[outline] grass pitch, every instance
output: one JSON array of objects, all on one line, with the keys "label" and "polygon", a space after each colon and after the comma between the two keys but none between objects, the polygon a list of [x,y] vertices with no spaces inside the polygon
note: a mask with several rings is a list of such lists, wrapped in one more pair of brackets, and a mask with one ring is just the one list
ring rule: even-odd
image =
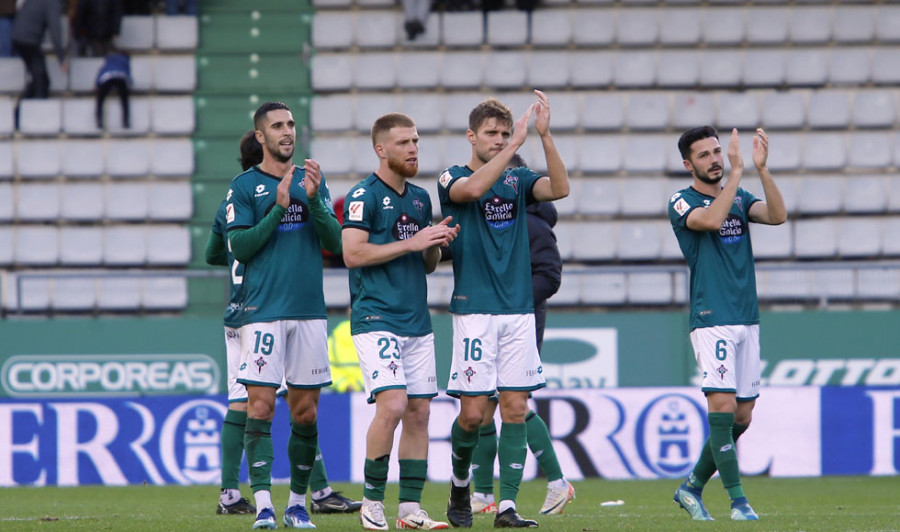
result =
[{"label": "grass pitch", "polygon": [[[705,490],[704,501],[716,522],[693,522],[671,501],[679,480],[626,481],[589,480],[576,482],[577,497],[561,516],[539,516],[538,511],[545,494],[545,482],[535,481],[523,484],[518,503],[522,516],[538,519],[541,528],[561,532],[585,532],[613,530],[653,531],[717,531],[721,530],[774,531],[900,531],[900,477],[837,477],[790,479],[744,478],[745,491],[762,520],[758,522],[735,523],[730,520],[728,499],[718,479],[713,479]],[[26,488],[0,488],[0,531],[104,530],[133,532],[156,531],[249,531],[252,524],[252,516],[221,516],[214,514],[218,493],[215,486],[132,486],[128,487]],[[429,483],[425,488],[423,506],[435,519],[444,519],[448,489],[444,484]],[[357,515],[312,515],[318,529],[346,531],[361,530]],[[388,485],[386,510],[392,530],[396,516],[397,484]],[[272,488],[279,523],[288,492],[288,486],[279,485]],[[335,488],[354,498],[362,498],[361,485],[335,484]],[[473,530],[492,530],[492,516],[475,516]],[[601,502],[623,499],[623,506],[602,507]],[[249,488],[243,487],[244,496],[249,496]]]}]

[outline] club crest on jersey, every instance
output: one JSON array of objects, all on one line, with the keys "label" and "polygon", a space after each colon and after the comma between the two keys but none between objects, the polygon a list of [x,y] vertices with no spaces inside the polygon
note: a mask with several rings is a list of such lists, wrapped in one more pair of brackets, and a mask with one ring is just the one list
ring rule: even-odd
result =
[{"label": "club crest on jersey", "polygon": [[474,369],[470,366],[464,372],[464,376],[465,374],[467,378],[467,382],[470,383],[472,378],[476,373]]},{"label": "club crest on jersey", "polygon": [[267,363],[265,359],[261,356],[259,359],[255,360],[255,363],[258,368],[258,372],[261,374],[262,369]]},{"label": "club crest on jersey", "polygon": [[393,361],[392,360],[388,367],[392,372],[395,377],[396,377],[397,369],[399,369],[399,366]]},{"label": "club crest on jersey", "polygon": [[735,195],[734,202],[742,211],[743,209],[742,204],[742,200],[741,196],[736,196]]},{"label": "club crest on jersey", "polygon": [[517,190],[518,182],[518,177],[511,174],[507,174],[503,182],[503,184],[507,185],[513,188],[513,189],[518,195],[518,188]]},{"label": "club crest on jersey", "polygon": [[724,376],[727,371],[728,371],[726,367],[724,365],[720,365],[716,370],[719,374],[721,380],[724,380]]},{"label": "club crest on jersey", "polygon": [[418,199],[419,198],[414,198],[413,202],[412,202],[414,207],[415,207],[419,216],[421,217],[424,206],[423,202]]}]

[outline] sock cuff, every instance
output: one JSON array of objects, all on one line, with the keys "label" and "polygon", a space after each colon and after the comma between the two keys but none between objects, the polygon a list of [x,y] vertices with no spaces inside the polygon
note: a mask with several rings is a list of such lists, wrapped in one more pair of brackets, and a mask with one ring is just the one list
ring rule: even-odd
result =
[{"label": "sock cuff", "polygon": [[247,411],[242,411],[228,409],[224,418],[224,422],[227,423],[236,425],[245,426],[247,421]]},{"label": "sock cuff", "polygon": [[271,421],[261,419],[251,418],[248,417],[246,423],[246,431],[249,432],[261,433],[265,435],[271,435]]},{"label": "sock cuff", "polygon": [[308,438],[306,439],[314,438],[318,436],[317,424],[307,425],[302,425],[292,422],[291,427],[292,433],[302,438]]},{"label": "sock cuff", "polygon": [[366,477],[371,476],[377,479],[386,479],[389,466],[389,461],[380,461],[372,460],[367,458],[365,462],[364,472]]},{"label": "sock cuff", "polygon": [[474,431],[467,431],[460,426],[457,417],[454,422],[451,428],[451,437],[458,441],[465,442],[477,441],[479,433],[477,429]]},{"label": "sock cuff", "polygon": [[399,459],[400,476],[404,476],[404,473],[413,473],[416,477],[420,473],[424,474],[427,470],[427,459]]},{"label": "sock cuff", "polygon": [[480,426],[479,431],[480,436],[488,436],[496,434],[496,425],[493,420],[488,424]]},{"label": "sock cuff", "polygon": [[724,427],[731,428],[734,423],[734,413],[714,412],[709,412],[708,415],[708,419],[710,426]]},{"label": "sock cuff", "polygon": [[527,434],[526,423],[511,423],[503,422],[501,428],[500,438],[508,437],[519,438],[519,437],[524,438]]}]

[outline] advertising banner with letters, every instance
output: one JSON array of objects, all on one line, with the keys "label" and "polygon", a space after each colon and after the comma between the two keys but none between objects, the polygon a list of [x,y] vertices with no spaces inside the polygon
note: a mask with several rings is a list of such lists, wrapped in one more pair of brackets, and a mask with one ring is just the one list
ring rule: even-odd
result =
[{"label": "advertising banner with letters", "polygon": [[[217,484],[219,480],[219,436],[226,407],[224,396],[166,395],[162,396],[88,398],[48,397],[0,398],[0,486],[167,484]],[[535,392],[531,407],[546,420],[564,473],[572,480],[594,477],[611,479],[680,478],[688,473],[706,437],[706,406],[702,394],[695,387],[660,387],[575,390],[553,389]],[[900,387],[824,387],[805,386],[763,388],[752,426],[738,443],[740,467],[744,475],[798,476],[841,475],[897,475],[900,471]],[[318,436],[330,480],[363,482],[365,436],[374,410],[363,393],[321,395]],[[458,403],[442,394],[432,402],[428,477],[434,481],[447,481],[450,473],[450,425],[457,412]],[[275,450],[285,449],[290,429],[286,405],[279,402],[272,428]],[[276,450],[273,479],[281,484],[289,480],[287,457]],[[536,477],[538,471],[534,459],[529,455],[524,470],[526,480]],[[389,477],[396,481],[398,469],[395,456]]]}]

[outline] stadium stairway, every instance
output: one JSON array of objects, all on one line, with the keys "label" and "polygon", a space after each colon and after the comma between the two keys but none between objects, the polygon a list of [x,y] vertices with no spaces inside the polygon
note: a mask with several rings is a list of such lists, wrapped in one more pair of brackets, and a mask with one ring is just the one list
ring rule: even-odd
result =
[{"label": "stadium stairway", "polygon": [[[296,159],[305,158],[303,137],[308,134],[310,97],[312,93],[308,63],[313,8],[308,1],[255,0],[251,3],[244,0],[220,0],[201,4],[199,20],[199,45],[197,51],[197,88],[194,95],[197,118],[194,145],[196,166],[192,181],[195,205],[191,225],[193,253],[192,268],[206,268],[204,252],[209,230],[228,183],[240,170],[237,162],[239,138],[252,126],[252,114],[261,103],[271,100],[283,101],[291,107],[297,126],[298,137]],[[189,286],[189,312],[208,314],[224,308],[225,298],[219,279],[193,278]]]}]

